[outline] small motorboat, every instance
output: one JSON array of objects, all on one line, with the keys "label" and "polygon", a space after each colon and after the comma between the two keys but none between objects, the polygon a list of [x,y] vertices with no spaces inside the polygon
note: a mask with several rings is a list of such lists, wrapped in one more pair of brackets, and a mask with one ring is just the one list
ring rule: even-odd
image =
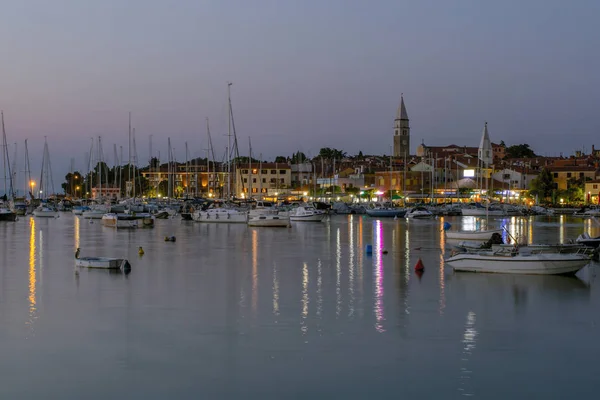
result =
[{"label": "small motorboat", "polygon": [[561,275],[574,274],[589,263],[591,259],[590,255],[582,252],[570,253],[561,253],[525,250],[517,247],[507,248],[501,247],[494,250],[481,251],[475,253],[469,252],[457,253],[444,261],[452,267],[454,271],[498,273],[544,275]]},{"label": "small motorboat", "polygon": [[33,212],[33,216],[40,218],[58,218],[59,216],[59,212],[53,207],[52,206],[40,205],[40,206],[36,208]]},{"label": "small motorboat", "polygon": [[413,219],[429,219],[434,217],[434,214],[432,212],[421,206],[417,206],[409,210],[406,214],[406,218]]},{"label": "small motorboat", "polygon": [[77,248],[75,255],[75,265],[78,267],[92,268],[107,269],[115,269],[125,271],[131,270],[131,266],[127,259],[114,258],[108,257],[80,257],[80,248]]},{"label": "small motorboat", "polygon": [[120,228],[130,228],[128,229],[138,228],[138,220],[134,215],[124,214],[108,213],[103,216],[102,221],[103,225],[107,227]]},{"label": "small motorboat", "polygon": [[326,214],[322,211],[318,210],[314,207],[310,206],[299,206],[292,210],[289,215],[291,221],[300,222],[298,221],[315,222],[321,222],[324,218]]},{"label": "small motorboat", "polygon": [[491,229],[489,230],[485,230],[463,231],[446,231],[446,235],[447,239],[456,240],[465,240],[486,241],[490,239],[494,233],[502,234],[503,229]]},{"label": "small motorboat", "polygon": [[575,241],[576,243],[581,244],[588,247],[598,248],[600,244],[600,236],[598,237],[592,238],[589,234],[584,232],[583,234],[579,235]]}]

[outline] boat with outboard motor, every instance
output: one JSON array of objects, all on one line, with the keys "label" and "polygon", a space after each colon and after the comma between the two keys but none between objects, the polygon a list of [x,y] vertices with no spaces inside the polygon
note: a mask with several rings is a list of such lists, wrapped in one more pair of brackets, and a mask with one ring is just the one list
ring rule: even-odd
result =
[{"label": "boat with outboard motor", "polygon": [[106,257],[80,257],[80,248],[77,248],[75,255],[75,265],[78,267],[108,269],[127,271],[131,270],[131,266],[127,259],[116,258]]},{"label": "boat with outboard motor", "polygon": [[530,246],[498,246],[490,249],[455,252],[444,261],[455,271],[464,272],[506,273],[515,274],[560,275],[573,274],[591,262],[591,254],[584,247],[567,252],[559,252],[554,249]]}]

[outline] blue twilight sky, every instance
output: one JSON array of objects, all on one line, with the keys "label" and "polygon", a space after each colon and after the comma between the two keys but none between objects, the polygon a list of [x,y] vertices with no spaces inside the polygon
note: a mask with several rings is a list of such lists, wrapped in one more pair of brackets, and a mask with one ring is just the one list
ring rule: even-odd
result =
[{"label": "blue twilight sky", "polygon": [[236,126],[242,152],[246,154],[250,135],[255,153],[270,158],[300,150],[315,156],[322,146],[341,148],[349,153],[390,153],[392,127],[401,92],[404,96],[411,123],[411,151],[422,141],[431,145],[478,145],[484,121],[488,121],[492,141],[510,144],[529,143],[537,153],[548,155],[568,154],[581,149],[590,150],[600,130],[597,114],[600,106],[600,0],[524,0],[487,1],[477,0],[126,0],[21,0],[3,2],[0,18],[0,109],[4,109],[11,158],[17,141],[18,169],[23,170],[23,139],[28,138],[32,169],[39,176],[44,135],[48,137],[51,159],[57,187],[74,157],[76,169],[88,169],[84,160],[93,136],[102,135],[104,155],[112,165],[114,143],[127,149],[127,112],[132,111],[140,160],[148,160],[149,136],[153,134],[153,149],[165,159],[169,135],[178,159],[183,159],[186,140],[193,156],[206,153],[205,117],[210,117],[215,152],[223,158],[227,128],[227,81],[233,81],[232,96]]}]

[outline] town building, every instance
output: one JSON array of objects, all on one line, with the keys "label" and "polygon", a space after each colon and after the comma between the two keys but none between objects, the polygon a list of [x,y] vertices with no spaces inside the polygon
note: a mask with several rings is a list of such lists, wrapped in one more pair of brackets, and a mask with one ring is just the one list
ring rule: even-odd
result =
[{"label": "town building", "polygon": [[260,195],[273,195],[277,196],[280,193],[287,193],[291,188],[292,181],[291,178],[291,167],[286,163],[257,163],[255,164],[241,164],[237,166],[236,171],[235,185],[236,189],[235,195],[242,197],[254,197]]}]

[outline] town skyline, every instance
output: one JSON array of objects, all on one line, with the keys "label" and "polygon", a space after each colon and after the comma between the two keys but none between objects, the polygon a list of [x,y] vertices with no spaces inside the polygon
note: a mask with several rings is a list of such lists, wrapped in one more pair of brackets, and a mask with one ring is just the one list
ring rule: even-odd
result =
[{"label": "town skyline", "polygon": [[491,140],[509,145],[527,143],[539,154],[549,156],[589,151],[600,128],[594,107],[600,103],[598,67],[600,59],[594,50],[600,36],[593,17],[599,4],[587,0],[568,6],[557,0],[456,5],[438,1],[407,3],[383,0],[374,4],[331,0],[325,4],[315,1],[248,4],[239,1],[205,2],[181,1],[174,7],[157,0],[90,4],[66,0],[51,4],[40,0],[7,4],[0,33],[9,40],[4,51],[0,109],[4,110],[9,144],[18,143],[18,170],[23,161],[23,139],[29,139],[29,154],[33,171],[39,171],[45,135],[48,139],[55,180],[63,178],[75,158],[75,169],[85,170],[90,138],[101,135],[111,165],[113,142],[127,150],[128,112],[132,112],[140,164],[147,158],[150,135],[155,149],[165,155],[169,136],[180,160],[186,140],[192,157],[205,156],[206,142],[205,117],[210,118],[215,154],[224,154],[227,137],[227,82],[231,82],[233,108],[241,155],[245,155],[249,136],[255,153],[267,159],[300,151],[312,157],[323,147],[342,148],[349,154],[387,154],[392,144],[394,120],[402,92],[411,122],[411,154],[422,141],[428,146],[477,145],[484,122],[488,121]]}]

